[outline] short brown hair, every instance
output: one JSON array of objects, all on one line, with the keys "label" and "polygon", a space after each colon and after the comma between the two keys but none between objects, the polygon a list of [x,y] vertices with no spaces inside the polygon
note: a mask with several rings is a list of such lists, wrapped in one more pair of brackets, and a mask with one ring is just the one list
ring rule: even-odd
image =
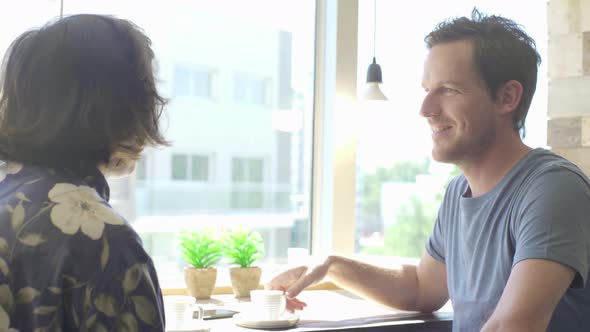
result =
[{"label": "short brown hair", "polygon": [[520,82],[523,87],[522,98],[513,115],[513,128],[524,137],[525,133],[525,121],[536,87],[538,67],[541,61],[540,55],[537,51],[535,42],[524,30],[520,25],[509,19],[494,15],[488,16],[474,8],[471,14],[471,18],[461,17],[442,22],[431,32],[425,37],[426,46],[430,49],[438,44],[460,40],[472,40],[474,47],[474,61],[476,68],[488,87],[491,96],[495,101],[498,91],[504,83],[513,80]]},{"label": "short brown hair", "polygon": [[108,16],[83,14],[65,17],[40,28],[25,32],[13,42],[5,55],[1,80],[0,115],[0,159],[51,167],[62,166],[76,166],[82,162],[105,163],[114,151],[120,149],[137,155],[145,145],[168,145],[159,128],[159,119],[166,101],[157,91],[152,66],[154,55],[149,38],[133,22]]}]

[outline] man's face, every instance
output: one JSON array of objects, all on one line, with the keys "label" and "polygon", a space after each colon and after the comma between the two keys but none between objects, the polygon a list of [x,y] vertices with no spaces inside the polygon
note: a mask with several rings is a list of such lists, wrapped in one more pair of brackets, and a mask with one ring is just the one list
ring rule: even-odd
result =
[{"label": "man's face", "polygon": [[492,143],[496,130],[497,122],[494,110],[496,106],[490,96],[483,80],[479,77],[473,62],[473,49],[472,42],[467,40],[445,43],[433,47],[430,51],[425,62],[422,84],[426,92],[421,109],[420,114],[426,118],[432,130],[433,149],[432,154],[435,160],[460,165],[465,162],[476,160]]}]

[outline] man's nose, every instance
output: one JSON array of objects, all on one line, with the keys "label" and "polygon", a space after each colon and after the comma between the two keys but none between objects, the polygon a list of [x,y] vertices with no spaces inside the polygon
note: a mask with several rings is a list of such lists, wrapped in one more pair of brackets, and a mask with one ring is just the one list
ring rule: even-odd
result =
[{"label": "man's nose", "polygon": [[440,114],[440,106],[436,99],[436,97],[429,93],[424,97],[419,114],[424,117],[428,118]]}]

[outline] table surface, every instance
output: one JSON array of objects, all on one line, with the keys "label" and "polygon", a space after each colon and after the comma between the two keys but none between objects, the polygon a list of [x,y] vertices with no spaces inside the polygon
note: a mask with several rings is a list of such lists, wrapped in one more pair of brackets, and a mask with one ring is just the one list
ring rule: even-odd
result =
[{"label": "table surface", "polygon": [[[303,292],[298,298],[307,303],[307,307],[302,311],[297,312],[300,318],[296,326],[291,328],[280,330],[297,332],[302,331],[369,331],[373,332],[384,331],[451,331],[452,321],[452,310],[448,304],[440,310],[432,314],[394,310],[363,299],[349,292],[341,290],[315,290]],[[221,307],[241,312],[248,310],[250,303],[248,298],[237,299],[232,295],[217,295],[208,300],[201,300],[197,302],[206,308],[204,309]],[[209,327],[211,332],[234,331],[257,331],[255,330],[237,326],[233,318],[206,320],[203,325]],[[256,329],[260,332],[264,329]]]}]

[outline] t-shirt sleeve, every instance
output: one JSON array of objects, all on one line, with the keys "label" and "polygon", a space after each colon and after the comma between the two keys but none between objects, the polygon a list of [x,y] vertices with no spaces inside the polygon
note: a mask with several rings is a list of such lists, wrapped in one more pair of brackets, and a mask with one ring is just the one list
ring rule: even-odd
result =
[{"label": "t-shirt sleeve", "polygon": [[452,179],[447,188],[442,202],[439,209],[434,225],[433,230],[426,242],[425,248],[427,253],[433,258],[441,263],[446,264],[446,236],[449,236],[445,230],[448,225],[449,214],[461,193],[464,180],[461,175]]},{"label": "t-shirt sleeve", "polygon": [[536,178],[523,197],[522,205],[514,226],[515,246],[514,265],[525,259],[546,259],[558,262],[573,269],[577,273],[571,287],[580,288],[586,284],[589,270],[590,226],[590,188],[581,175],[562,167],[557,167]]},{"label": "t-shirt sleeve", "polygon": [[443,235],[441,221],[440,217],[437,217],[435,222],[433,231],[429,237],[426,242],[426,250],[428,254],[436,260],[444,264],[445,264],[445,255]]}]

